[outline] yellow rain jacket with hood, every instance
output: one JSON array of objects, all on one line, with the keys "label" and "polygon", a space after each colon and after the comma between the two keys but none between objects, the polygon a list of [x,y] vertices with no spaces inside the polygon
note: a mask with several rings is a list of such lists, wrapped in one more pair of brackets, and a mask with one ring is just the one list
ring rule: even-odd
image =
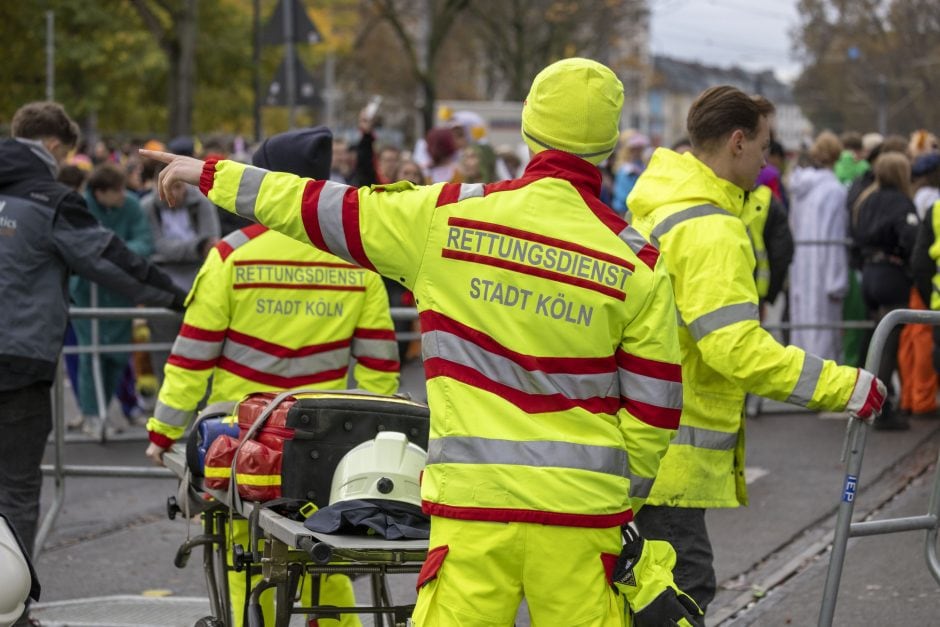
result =
[{"label": "yellow rain jacket with hood", "polygon": [[666,453],[648,501],[652,505],[701,508],[730,507],[748,504],[744,474],[744,431],[743,412],[745,391],[814,409],[843,410],[849,402],[859,371],[822,359],[793,346],[782,347],[758,322],[758,296],[755,285],[755,255],[742,215],[749,196],[744,190],[718,176],[691,153],[681,154],[659,148],[628,199],[633,216],[632,226],[658,246],[672,280],[680,323],[679,338],[682,352],[683,406],[679,431]]}]

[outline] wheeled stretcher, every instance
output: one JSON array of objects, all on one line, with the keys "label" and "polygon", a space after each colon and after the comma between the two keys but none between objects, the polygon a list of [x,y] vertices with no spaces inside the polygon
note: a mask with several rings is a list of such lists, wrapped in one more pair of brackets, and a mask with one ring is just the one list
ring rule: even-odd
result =
[{"label": "wheeled stretcher", "polygon": [[[165,453],[164,462],[180,479],[178,494],[168,500],[168,515],[172,518],[181,513],[188,518],[199,515],[202,527],[200,534],[187,538],[178,551],[174,562],[177,567],[184,568],[194,548],[203,547],[203,563],[212,614],[196,622],[196,627],[229,627],[234,612],[244,612],[250,627],[265,626],[258,598],[264,591],[274,588],[276,627],[288,627],[292,616],[304,614],[310,619],[335,617],[339,614],[372,614],[374,625],[403,626],[413,611],[413,605],[393,605],[387,575],[419,572],[427,553],[428,540],[387,540],[377,536],[327,534],[310,531],[304,524],[261,503],[234,499],[230,491],[207,489],[200,477],[194,477],[182,446],[177,445]],[[355,447],[355,438],[386,430],[404,432],[419,445],[427,446],[427,413],[416,404],[393,397],[382,397],[356,392],[302,394],[296,391],[296,405],[317,425],[343,420],[343,431],[352,432],[346,442],[325,441],[331,462],[316,468],[318,473],[332,472],[340,455]],[[319,599],[320,575],[339,573],[355,578],[368,575],[371,586],[371,604],[346,607],[301,604],[299,591],[303,580],[308,579],[313,591],[311,598]],[[227,574],[232,571],[262,575],[261,582],[250,588],[245,608],[231,608]],[[250,532],[248,547],[229,542],[231,521],[247,519]],[[310,458],[318,458],[316,440],[305,433],[300,443]],[[200,420],[229,413],[229,407],[209,407],[200,414]],[[320,492],[316,505],[326,506],[326,496]],[[400,407],[404,418],[395,419]]]}]

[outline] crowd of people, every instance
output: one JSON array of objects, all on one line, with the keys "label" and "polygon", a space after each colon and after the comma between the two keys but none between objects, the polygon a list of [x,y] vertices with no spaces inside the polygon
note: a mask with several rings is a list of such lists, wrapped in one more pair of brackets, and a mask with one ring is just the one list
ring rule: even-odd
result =
[{"label": "crowd of people", "polygon": [[[89,209],[62,227],[91,229],[109,268],[89,267],[66,255],[60,274],[72,272],[71,301],[90,306],[164,305],[187,310],[185,321],[102,321],[100,343],[177,342],[165,355],[104,354],[100,373],[106,401],[118,396],[130,421],[146,417],[154,462],[180,437],[205,393],[237,400],[244,388],[289,389],[299,383],[342,388],[351,354],[364,388],[394,393],[399,362],[421,355],[421,344],[402,342],[395,348],[388,306],[417,306],[421,323],[395,322],[396,330],[417,330],[435,339],[423,346],[433,433],[422,494],[431,525],[432,568],[448,559],[449,571],[422,573],[416,624],[457,624],[483,602],[493,622],[510,622],[524,591],[532,614],[587,617],[586,595],[609,612],[598,624],[620,624],[624,600],[611,591],[621,550],[620,527],[632,519],[647,542],[668,542],[677,552],[676,584],[699,604],[685,609],[692,625],[714,597],[716,587],[705,510],[746,504],[742,411],[746,392],[817,409],[845,410],[883,429],[905,429],[904,413],[935,412],[937,381],[926,328],[910,325],[892,334],[877,374],[859,369],[871,332],[853,338],[840,323],[855,316],[876,322],[897,307],[940,307],[934,215],[940,164],[936,138],[925,132],[906,138],[822,132],[791,164],[772,134],[773,104],[726,85],[704,91],[689,110],[688,136],[666,149],[636,130],[619,131],[623,87],[608,68],[576,58],[551,65],[534,81],[520,124],[530,162],[512,147],[490,146],[484,119],[470,111],[442,111],[438,124],[410,150],[378,142],[375,115],[361,111],[355,143],[323,130],[265,142],[253,151],[188,137],[146,142],[142,160],[132,145],[116,151],[103,142],[71,152],[78,135],[62,109],[32,109],[2,149],[31,153],[71,191],[66,198]],[[301,339],[309,324],[282,311],[239,309],[235,292],[260,286],[238,278],[242,255],[264,250],[256,264],[328,266],[346,274],[371,269],[353,325]],[[540,305],[508,307],[473,290],[484,274],[501,286],[527,285],[530,295],[550,289],[582,290],[579,318]],[[550,256],[512,260],[492,243],[513,239],[630,270],[596,281],[549,266]],[[8,479],[30,487],[0,502],[31,545],[39,496],[34,474]],[[75,373],[82,418],[69,425],[98,435],[103,426],[88,359],[80,359]],[[47,392],[54,347],[48,347],[40,372],[0,392],[0,407]],[[760,326],[766,307],[784,298],[794,329],[785,348]],[[569,547],[570,563],[550,576],[540,551],[558,541]],[[500,594],[465,595],[466,581],[489,579],[499,572]],[[44,427],[28,430],[35,459],[48,432],[48,402],[38,408]],[[73,323],[78,344],[92,341],[87,323]],[[490,255],[468,243],[482,232],[490,238]],[[523,545],[532,570],[507,557]],[[0,415],[14,427],[37,416]],[[531,415],[555,416],[533,431]],[[561,124],[557,110],[582,112]],[[206,390],[214,367],[226,371]],[[593,459],[602,450],[614,455],[609,462]],[[286,172],[318,178],[312,184]]]},{"label": "crowd of people", "polygon": [[[929,309],[932,297],[936,261],[929,251],[934,231],[930,211],[937,198],[940,167],[937,138],[925,131],[917,131],[908,138],[898,135],[843,133],[841,137],[824,130],[798,159],[789,175],[790,222],[799,252],[791,268],[789,295],[789,317],[794,325],[827,325],[823,328],[794,328],[792,342],[818,354],[859,366],[865,361],[872,330],[842,329],[844,321],[866,320],[875,325],[889,312],[898,308]],[[909,429],[907,415],[935,415],[937,408],[937,360],[932,356],[934,340],[929,325],[897,326],[888,337],[878,369],[879,376],[889,387],[889,399],[874,428],[886,430]]]}]

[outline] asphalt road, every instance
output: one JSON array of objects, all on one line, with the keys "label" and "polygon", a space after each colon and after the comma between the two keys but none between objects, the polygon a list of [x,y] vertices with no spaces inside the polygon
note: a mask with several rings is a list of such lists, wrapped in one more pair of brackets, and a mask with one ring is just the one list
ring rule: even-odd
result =
[{"label": "asphalt road", "polygon": [[[749,508],[711,511],[708,517],[721,590],[709,612],[708,625],[816,625],[828,557],[827,548],[844,474],[839,460],[846,424],[839,416],[775,412],[748,421],[748,472],[751,500]],[[195,556],[184,570],[173,567],[174,554],[188,532],[198,534],[198,525],[165,518],[165,498],[176,491],[175,479],[67,478],[64,507],[36,565],[43,584],[42,603],[35,614],[48,625],[190,625],[205,612],[205,586],[200,560]],[[851,540],[834,624],[937,624],[938,588],[924,564],[924,532],[907,533]],[[908,433],[870,433],[855,512],[861,517],[875,510],[877,518],[926,513],[940,440],[940,419],[917,419]],[[135,428],[142,439],[107,443],[73,442],[66,445],[67,464],[146,465],[141,428]],[[162,602],[156,617],[128,623],[84,620],[89,606],[79,606],[74,600],[105,597],[94,604],[99,608],[142,599],[142,595]],[[414,574],[393,577],[393,600],[404,603],[414,601]],[[423,380],[419,367],[406,368],[403,387],[423,401]],[[53,493],[48,479],[42,503],[47,510]],[[528,625],[528,618],[522,610],[517,625]],[[170,612],[173,598],[179,604]],[[359,595],[368,595],[360,584]]]}]

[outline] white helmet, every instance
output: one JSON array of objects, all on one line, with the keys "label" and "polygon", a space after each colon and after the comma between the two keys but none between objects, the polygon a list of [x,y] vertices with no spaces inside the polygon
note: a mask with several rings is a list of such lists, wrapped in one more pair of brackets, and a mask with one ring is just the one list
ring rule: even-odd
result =
[{"label": "white helmet", "polygon": [[427,453],[418,446],[409,442],[405,434],[391,431],[381,431],[374,439],[361,443],[347,453],[339,462],[333,476],[329,503],[361,499],[379,499],[405,502],[420,507],[421,503],[419,480],[420,474],[426,464]]},{"label": "white helmet", "polygon": [[9,627],[20,617],[24,610],[26,601],[30,593],[32,579],[28,563],[12,530],[5,519],[0,516],[0,582],[4,582],[0,587],[0,627]]}]

